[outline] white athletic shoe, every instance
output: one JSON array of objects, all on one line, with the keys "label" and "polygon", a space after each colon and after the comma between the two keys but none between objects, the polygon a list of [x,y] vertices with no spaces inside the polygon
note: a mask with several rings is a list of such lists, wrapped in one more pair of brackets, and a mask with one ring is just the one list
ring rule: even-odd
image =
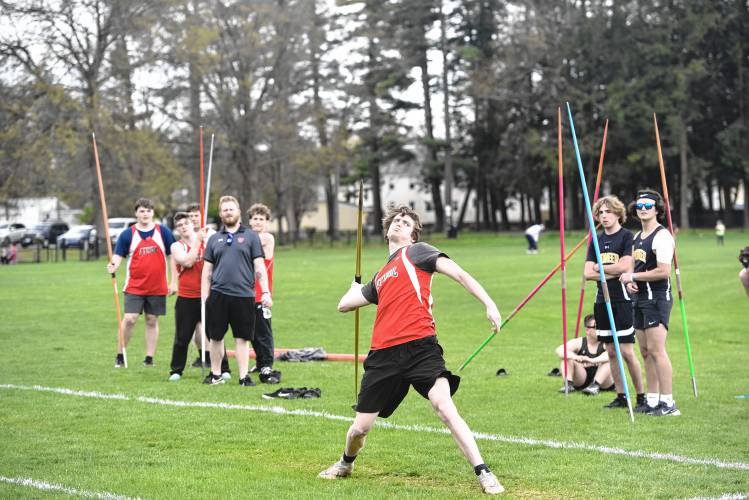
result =
[{"label": "white athletic shoe", "polygon": [[181,375],[178,373],[174,373],[169,377],[169,381],[174,382],[174,381],[178,381],[181,379]]},{"label": "white athletic shoe", "polygon": [[354,463],[346,463],[341,459],[323,471],[318,474],[318,478],[331,479],[336,479],[350,476],[352,474]]},{"label": "white athletic shoe", "polygon": [[478,477],[479,482],[484,493],[492,495],[502,494],[505,491],[503,487],[499,482],[495,475],[491,472],[484,470],[483,469]]}]

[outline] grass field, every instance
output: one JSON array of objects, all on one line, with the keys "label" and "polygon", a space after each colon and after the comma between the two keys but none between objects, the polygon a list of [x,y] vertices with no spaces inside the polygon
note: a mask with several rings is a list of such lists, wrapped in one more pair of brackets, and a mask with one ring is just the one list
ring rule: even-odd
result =
[{"label": "grass field", "polygon": [[[393,427],[375,427],[350,479],[331,482],[316,479],[316,474],[340,456],[354,397],[353,368],[350,363],[276,363],[283,374],[282,386],[322,388],[322,399],[266,402],[260,395],[279,386],[239,387],[236,382],[214,387],[200,385],[200,369],[188,369],[181,382],[167,382],[173,330],[172,298],[162,326],[155,368],[143,368],[143,322],[139,323],[128,351],[131,368],[113,370],[116,341],[111,285],[102,262],[73,262],[0,267],[0,337],[3,347],[0,374],[0,498],[49,498],[94,494],[148,498],[294,498],[359,497],[467,498],[481,493],[474,475],[426,402],[413,392],[389,420]],[[683,232],[677,240],[700,397],[692,397],[678,305],[673,310],[668,346],[674,368],[674,394],[683,415],[675,419],[638,416],[632,425],[625,411],[603,410],[612,393],[594,397],[556,394],[562,379],[544,376],[557,362],[552,351],[561,340],[559,279],[555,277],[464,371],[456,403],[473,431],[482,434],[478,447],[512,498],[683,498],[749,494],[749,400],[735,397],[749,392],[749,302],[738,281],[738,249],[748,244],[746,233],[728,233],[725,247],[717,248],[711,234]],[[273,322],[277,347],[323,346],[328,352],[352,353],[353,315],[338,314],[334,308],[353,276],[353,249],[300,248],[277,251]],[[431,240],[482,282],[505,316],[559,260],[555,234],[542,237],[540,255],[526,256],[522,236],[465,235],[456,241]],[[449,368],[454,370],[490,332],[481,305],[448,278],[437,276],[433,285],[438,333]],[[570,333],[574,323],[583,251],[568,264]],[[370,277],[386,258],[386,246],[373,244],[364,249],[363,274]],[[366,352],[375,308],[363,309],[361,350]],[[591,310],[595,286],[589,283],[586,310]],[[494,376],[500,366],[508,371],[508,377]],[[32,486],[17,484],[23,477],[35,481]],[[569,237],[570,248],[581,234]],[[59,489],[41,490],[44,483]]]}]

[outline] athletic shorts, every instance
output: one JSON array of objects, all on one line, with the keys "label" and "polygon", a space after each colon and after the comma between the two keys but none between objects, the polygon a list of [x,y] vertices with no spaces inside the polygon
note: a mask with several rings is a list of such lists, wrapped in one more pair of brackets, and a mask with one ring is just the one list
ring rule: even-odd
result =
[{"label": "athletic shorts", "polygon": [[145,314],[160,316],[164,316],[166,313],[166,296],[148,296],[136,295],[125,292],[125,314],[141,314],[145,312]]},{"label": "athletic shorts", "polygon": [[580,385],[575,387],[576,390],[581,390],[587,387],[594,382],[595,376],[598,370],[598,366],[593,366],[585,368],[586,372],[586,378],[584,382]]},{"label": "athletic shorts", "polygon": [[[631,302],[625,301],[611,302],[612,310],[617,331],[617,338],[620,343],[635,343],[635,338],[633,326],[633,306]],[[594,314],[596,322],[596,331],[598,340],[605,343],[612,343],[614,342],[605,301],[600,303],[596,302],[594,305]]]},{"label": "athletic shorts", "polygon": [[445,377],[449,381],[451,395],[457,391],[461,379],[446,369],[442,348],[438,343],[435,335],[386,348],[370,351],[364,363],[364,371],[356,411],[363,413],[379,413],[380,418],[388,418],[405,398],[411,385],[424,399],[428,398],[428,393],[438,378]]},{"label": "athletic shorts", "polygon": [[251,341],[254,337],[255,315],[253,297],[241,297],[231,296],[212,290],[206,302],[206,335],[210,340],[219,341],[224,338],[229,326],[231,326],[233,338]]},{"label": "athletic shorts", "polygon": [[668,329],[670,314],[673,304],[673,298],[660,297],[651,299],[644,297],[635,296],[634,309],[634,327],[638,330],[644,330],[655,327],[661,323],[667,331]]}]

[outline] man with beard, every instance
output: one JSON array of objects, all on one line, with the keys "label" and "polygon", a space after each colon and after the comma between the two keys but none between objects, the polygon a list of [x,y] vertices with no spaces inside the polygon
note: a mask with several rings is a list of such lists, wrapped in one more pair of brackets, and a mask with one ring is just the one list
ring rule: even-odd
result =
[{"label": "man with beard", "polygon": [[246,386],[255,386],[248,372],[249,358],[249,342],[254,338],[255,312],[255,280],[259,281],[262,293],[261,303],[265,307],[272,307],[272,301],[268,285],[261,242],[256,233],[240,223],[240,209],[237,199],[231,196],[222,196],[219,201],[219,213],[223,226],[220,231],[210,237],[206,245],[202,275],[202,296],[206,303],[206,335],[210,341],[211,372],[203,382],[212,385],[224,383],[220,370],[224,349],[224,337],[230,325],[236,342],[235,356],[239,370],[239,385]]}]

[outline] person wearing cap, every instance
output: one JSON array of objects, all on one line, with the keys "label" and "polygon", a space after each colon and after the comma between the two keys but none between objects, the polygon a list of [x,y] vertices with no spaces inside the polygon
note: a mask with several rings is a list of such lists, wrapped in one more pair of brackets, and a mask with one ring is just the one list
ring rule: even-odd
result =
[{"label": "person wearing cap", "polygon": [[663,220],[665,212],[663,200],[660,194],[653,190],[645,189],[638,192],[635,202],[630,206],[634,217],[640,221],[642,230],[635,235],[633,245],[634,270],[621,274],[620,279],[634,295],[634,326],[636,335],[645,364],[648,390],[646,400],[650,409],[645,413],[655,416],[677,416],[681,414],[674,401],[672,387],[672,365],[666,350],[666,341],[670,314],[673,302],[670,280],[671,263],[674,253],[675,243],[672,235],[659,221]]}]

